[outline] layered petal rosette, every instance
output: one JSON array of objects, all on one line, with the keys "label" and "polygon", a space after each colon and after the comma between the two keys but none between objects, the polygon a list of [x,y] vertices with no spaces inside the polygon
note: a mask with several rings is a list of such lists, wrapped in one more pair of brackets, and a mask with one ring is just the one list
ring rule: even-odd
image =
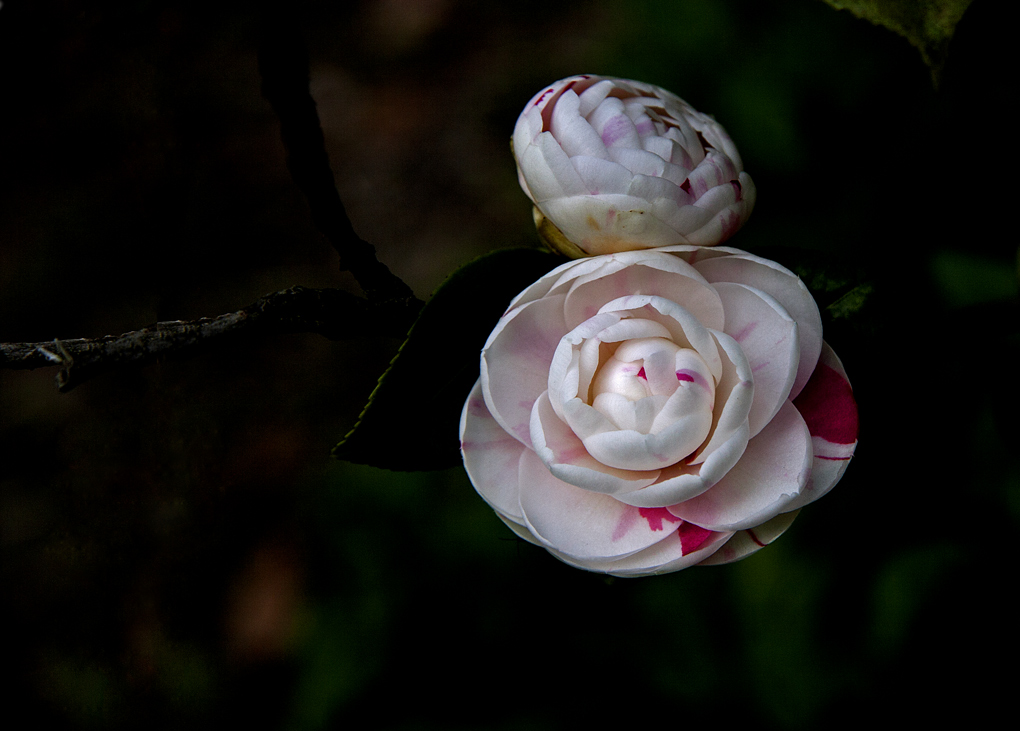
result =
[{"label": "layered petal rosette", "polygon": [[534,203],[538,231],[550,246],[572,257],[683,244],[710,246],[726,240],[744,224],[753,209],[756,191],[749,175],[744,172],[738,151],[721,125],[665,89],[640,82],[583,74],[558,81],[532,98],[518,119],[512,139],[521,186]]},{"label": "layered petal rosette", "polygon": [[785,531],[801,507],[826,493],[841,478],[857,442],[857,410],[845,371],[823,340],[818,306],[800,280],[781,265],[733,248],[678,246],[583,258],[558,267],[517,296],[490,336],[481,355],[481,376],[465,404],[461,422],[461,444],[465,467],[476,489],[513,531],[572,565],[615,575],[643,575],[674,571],[697,563],[723,563],[751,554]]}]

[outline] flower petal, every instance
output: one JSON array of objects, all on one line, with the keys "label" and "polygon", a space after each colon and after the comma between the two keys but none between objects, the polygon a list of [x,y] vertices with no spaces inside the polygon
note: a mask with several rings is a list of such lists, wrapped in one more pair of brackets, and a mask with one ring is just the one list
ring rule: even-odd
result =
[{"label": "flower petal", "polygon": [[[551,552],[566,563],[582,569],[623,577],[634,577],[664,574],[702,563],[725,545],[732,534],[728,532],[706,532],[690,523],[682,523],[674,534],[642,551],[614,561],[578,560],[553,550]],[[694,538],[695,549],[685,548],[690,538]]]},{"label": "flower petal", "polygon": [[694,498],[670,507],[670,511],[679,517],[712,530],[740,530],[760,524],[787,510],[803,489],[808,479],[812,462],[811,440],[804,420],[791,402],[786,402],[766,428],[750,441],[741,459],[714,487]]},{"label": "flower petal", "polygon": [[562,334],[566,331],[562,307],[565,296],[559,295],[536,300],[517,308],[500,320],[482,351],[481,360],[481,384],[486,403],[495,420],[508,432],[516,437],[526,446],[530,446],[530,413],[535,400],[547,389],[550,364]]},{"label": "flower petal", "polygon": [[520,473],[521,503],[526,525],[543,544],[568,556],[583,559],[602,559],[622,557],[638,552],[664,539],[676,531],[680,522],[664,511],[658,512],[650,519],[638,509],[621,503],[610,496],[588,491],[568,484],[554,477],[534,453],[527,449],[522,456]]},{"label": "flower petal", "polygon": [[724,255],[701,259],[693,266],[704,274],[708,282],[734,282],[744,284],[765,292],[777,300],[796,322],[800,349],[798,370],[790,395],[793,399],[799,394],[813,371],[822,347],[822,324],[818,306],[802,281],[793,273],[776,263],[738,250],[719,248],[718,253]]},{"label": "flower petal", "polygon": [[814,374],[798,397],[793,402],[805,420],[811,436],[814,456],[811,477],[800,496],[793,504],[796,508],[808,504],[827,493],[842,477],[854,453],[857,444],[858,424],[857,407],[844,369],[838,358],[828,345],[823,343],[822,351]]},{"label": "flower petal", "polygon": [[600,463],[592,457],[574,432],[557,416],[550,403],[548,393],[544,393],[536,402],[532,412],[531,437],[537,455],[555,477],[577,487],[596,492],[610,494],[633,490],[653,483],[658,477],[658,471],[644,472],[613,469]]},{"label": "flower petal", "polygon": [[754,398],[748,418],[752,438],[768,424],[788,397],[797,371],[799,352],[796,324],[777,301],[762,291],[740,284],[721,282],[714,285],[723,302],[726,321],[725,331],[740,345],[752,370],[754,381]]},{"label": "flower petal", "polygon": [[461,450],[466,471],[477,492],[500,516],[520,522],[524,521],[520,506],[518,473],[520,458],[525,449],[521,442],[509,435],[495,420],[484,403],[480,379],[473,388],[463,408],[460,425]]},{"label": "flower petal", "polygon": [[774,541],[788,529],[800,511],[795,511],[783,513],[760,525],[736,532],[722,547],[706,560],[702,561],[700,565],[719,565],[733,562],[751,555]]},{"label": "flower petal", "polygon": [[652,250],[618,253],[600,260],[601,266],[577,277],[569,290],[564,308],[567,323],[577,324],[593,316],[607,301],[638,293],[659,296],[676,303],[688,311],[706,328],[722,329],[724,324],[723,307],[718,294],[704,279],[697,270],[678,257],[660,254]]}]

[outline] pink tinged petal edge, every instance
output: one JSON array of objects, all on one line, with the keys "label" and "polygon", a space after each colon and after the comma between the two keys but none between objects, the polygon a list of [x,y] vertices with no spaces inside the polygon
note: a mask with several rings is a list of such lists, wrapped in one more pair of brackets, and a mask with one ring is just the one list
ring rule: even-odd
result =
[{"label": "pink tinged petal edge", "polygon": [[783,513],[760,525],[737,532],[717,551],[710,557],[702,561],[700,565],[720,565],[733,562],[744,558],[756,552],[774,541],[788,529],[800,511],[795,510],[790,512]]},{"label": "pink tinged petal edge", "polygon": [[473,388],[462,410],[460,426],[461,451],[466,471],[477,492],[501,517],[519,522],[524,521],[520,506],[518,473],[520,458],[525,448],[518,440],[506,433],[491,415],[482,398],[480,379]]},{"label": "pink tinged petal edge", "polygon": [[481,362],[481,388],[489,411],[502,428],[530,447],[530,424],[532,404],[547,389],[550,364],[559,341],[565,331],[562,312],[563,294],[534,301],[513,310],[499,322],[482,351]]},{"label": "pink tinged petal edge", "polygon": [[556,479],[533,452],[525,449],[520,462],[520,500],[525,525],[545,547],[582,560],[601,560],[621,558],[640,551],[671,536],[678,529],[678,524],[659,521],[657,530],[653,528],[651,520],[642,519],[638,509],[624,504],[609,496],[584,490]]},{"label": "pink tinged petal edge", "polygon": [[742,530],[767,521],[782,512],[787,512],[807,484],[813,461],[811,438],[803,419],[791,403],[787,401],[769,425],[750,441],[740,460],[718,483],[704,493],[669,508],[672,513],[686,520],[716,531]]}]

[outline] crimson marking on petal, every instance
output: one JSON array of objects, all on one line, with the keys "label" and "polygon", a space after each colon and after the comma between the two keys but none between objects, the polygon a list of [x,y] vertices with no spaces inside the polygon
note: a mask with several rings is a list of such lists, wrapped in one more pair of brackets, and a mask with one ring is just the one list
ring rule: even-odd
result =
[{"label": "crimson marking on petal", "polygon": [[685,521],[678,527],[678,534],[681,545],[681,555],[687,555],[699,549],[711,536],[713,532],[707,529]]},{"label": "crimson marking on petal", "polygon": [[753,332],[759,324],[757,320],[749,323],[737,333],[733,336],[735,341],[740,342]]},{"label": "crimson marking on petal", "polygon": [[816,436],[837,444],[851,444],[857,440],[859,424],[857,407],[849,383],[836,371],[827,365],[819,363],[805,387],[793,402],[803,417],[812,436]]},{"label": "crimson marking on petal", "polygon": [[469,413],[477,416],[478,415],[488,414],[488,410],[483,399],[478,398],[474,398],[469,401],[468,407]]},{"label": "crimson marking on petal", "polygon": [[544,91],[536,100],[532,106],[538,106],[545,100],[548,95],[554,91],[552,87]]},{"label": "crimson marking on petal", "polygon": [[746,529],[745,532],[751,539],[754,543],[760,547],[764,547],[768,544],[762,542],[755,534],[752,529]]},{"label": "crimson marking on petal", "polygon": [[[647,380],[647,376],[645,370],[646,369],[642,366],[638,372],[636,377],[641,378]],[[679,378],[679,373],[678,376]]]},{"label": "crimson marking on petal", "polygon": [[639,508],[638,513],[648,522],[649,528],[653,531],[660,531],[664,529],[663,522],[665,520],[672,523],[684,523],[681,519],[669,512],[667,508]]},{"label": "crimson marking on petal", "polygon": [[742,186],[739,180],[731,180],[730,182],[733,186],[735,191],[736,201],[738,202],[742,200]]},{"label": "crimson marking on petal", "polygon": [[679,187],[685,191],[686,193],[691,194],[691,185],[689,179],[685,179],[683,183]]},{"label": "crimson marking on petal", "polygon": [[677,381],[686,382],[692,382],[706,389],[710,388],[708,383],[702,375],[694,371],[687,369],[682,369],[676,372]]},{"label": "crimson marking on petal", "polygon": [[847,461],[851,459],[851,457],[845,457],[825,456],[815,454],[815,458],[827,460],[838,461]]}]

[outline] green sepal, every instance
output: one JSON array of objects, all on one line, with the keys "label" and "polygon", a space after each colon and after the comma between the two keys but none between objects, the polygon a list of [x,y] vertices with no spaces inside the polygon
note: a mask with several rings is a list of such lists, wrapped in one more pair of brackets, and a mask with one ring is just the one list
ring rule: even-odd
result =
[{"label": "green sepal", "polygon": [[412,471],[450,468],[460,464],[459,421],[463,405],[479,374],[480,354],[486,340],[515,295],[565,260],[560,257],[535,248],[500,249],[474,260],[451,274],[426,304],[394,359],[381,377],[354,427],[333,450],[333,457],[355,463],[393,470]]}]

